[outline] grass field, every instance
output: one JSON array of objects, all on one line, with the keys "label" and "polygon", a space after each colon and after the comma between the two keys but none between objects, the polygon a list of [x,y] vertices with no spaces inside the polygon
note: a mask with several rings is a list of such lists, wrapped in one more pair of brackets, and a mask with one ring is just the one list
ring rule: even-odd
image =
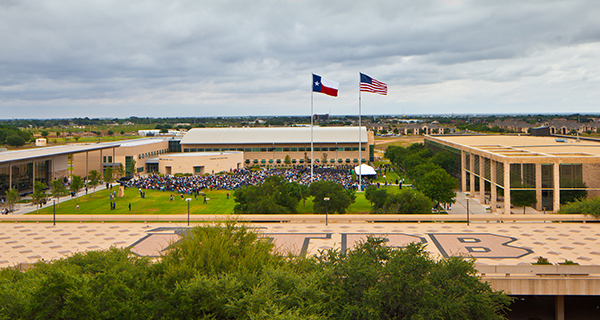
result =
[{"label": "grass field", "polygon": [[[187,214],[187,202],[181,198],[179,193],[150,190],[146,190],[146,198],[141,198],[137,189],[128,187],[125,191],[125,198],[116,198],[116,210],[110,210],[109,190],[103,190],[73,199],[60,203],[56,208],[56,214],[166,214]],[[203,204],[203,198],[199,195],[197,199],[185,194],[183,199],[190,198],[190,214],[232,214],[235,204],[232,191],[229,191],[230,196],[227,200],[227,191],[218,190],[205,193],[209,199],[207,204]],[[350,206],[348,213],[370,213],[370,204],[365,198],[363,193],[356,193],[356,202]],[[302,201],[297,205],[298,213],[308,214],[312,213],[313,200],[309,197],[304,205]],[[51,204],[39,210],[39,214],[52,214],[53,210]],[[397,192],[397,187],[388,187],[389,192]],[[175,200],[169,200],[171,194],[175,195]],[[75,209],[79,203],[79,212]],[[131,212],[128,207],[131,202]],[[119,190],[113,187],[112,191]],[[29,214],[36,214],[35,211]]]}]

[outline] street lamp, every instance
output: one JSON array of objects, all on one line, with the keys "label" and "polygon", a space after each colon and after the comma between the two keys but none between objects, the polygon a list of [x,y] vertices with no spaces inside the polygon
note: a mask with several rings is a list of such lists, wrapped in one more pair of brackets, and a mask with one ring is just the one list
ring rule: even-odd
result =
[{"label": "street lamp", "polygon": [[328,224],[328,203],[330,200],[330,198],[328,197],[326,197],[323,199],[326,203],[326,227]]},{"label": "street lamp", "polygon": [[186,198],[186,201],[188,205],[187,208],[187,224],[189,227],[190,223],[190,203],[192,199],[190,198]]},{"label": "street lamp", "polygon": [[467,203],[466,207],[467,211],[467,226],[469,226],[469,219],[470,221],[469,216],[469,199],[467,196],[465,199]]}]

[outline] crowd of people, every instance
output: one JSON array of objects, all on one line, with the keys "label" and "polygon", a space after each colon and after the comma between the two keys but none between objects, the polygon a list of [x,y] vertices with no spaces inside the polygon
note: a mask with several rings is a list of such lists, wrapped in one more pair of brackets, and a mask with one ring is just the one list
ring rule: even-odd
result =
[{"label": "crowd of people", "polygon": [[[232,190],[251,185],[260,185],[270,176],[280,176],[288,181],[306,185],[310,184],[311,180],[311,176],[310,167],[295,167],[293,168],[269,168],[271,169],[262,168],[258,170],[243,169],[235,170],[233,172],[214,175],[182,176],[182,177],[153,174],[135,179],[130,181],[129,186],[144,189],[171,191],[190,194],[199,192],[204,189]],[[358,182],[352,178],[352,172],[348,169],[316,167],[313,170],[313,181],[325,180],[326,181],[334,181],[340,184],[347,189],[358,189]],[[362,187],[366,188],[371,182],[367,179],[362,179]]]}]

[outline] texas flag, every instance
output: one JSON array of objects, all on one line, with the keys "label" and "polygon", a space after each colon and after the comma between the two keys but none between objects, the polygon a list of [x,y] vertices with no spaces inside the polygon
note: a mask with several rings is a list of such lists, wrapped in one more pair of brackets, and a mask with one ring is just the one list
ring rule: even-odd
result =
[{"label": "texas flag", "polygon": [[326,94],[332,96],[337,97],[338,93],[339,83],[331,80],[325,79],[318,75],[313,74],[313,92],[318,92]]}]

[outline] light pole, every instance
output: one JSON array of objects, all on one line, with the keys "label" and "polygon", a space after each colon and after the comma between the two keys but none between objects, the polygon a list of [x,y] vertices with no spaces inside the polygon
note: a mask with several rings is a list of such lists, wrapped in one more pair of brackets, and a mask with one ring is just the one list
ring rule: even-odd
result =
[{"label": "light pole", "polygon": [[330,200],[330,198],[328,197],[326,197],[323,199],[326,203],[326,227],[328,224],[328,203]]},{"label": "light pole", "polygon": [[469,199],[467,196],[465,199],[467,203],[466,207],[467,211],[467,226],[469,226]]},{"label": "light pole", "polygon": [[55,202],[57,201],[53,200],[53,225],[55,225],[55,212],[56,204]]},{"label": "light pole", "polygon": [[190,198],[186,198],[187,206],[187,224],[189,227],[190,223],[190,203],[192,199]]}]

